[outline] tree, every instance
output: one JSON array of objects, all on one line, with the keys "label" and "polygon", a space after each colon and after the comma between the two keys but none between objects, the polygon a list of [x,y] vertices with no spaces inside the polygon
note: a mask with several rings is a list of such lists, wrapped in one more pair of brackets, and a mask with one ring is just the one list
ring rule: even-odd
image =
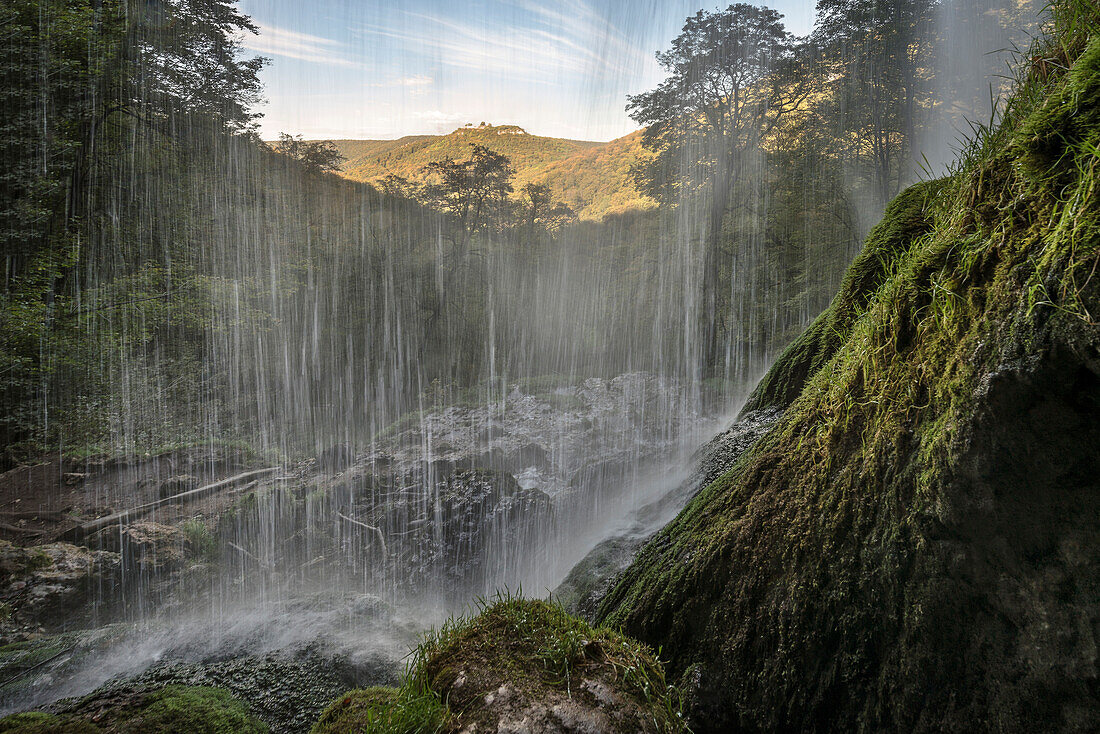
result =
[{"label": "tree", "polygon": [[819,0],[815,43],[822,51],[833,77],[840,80],[833,101],[835,112],[830,116],[841,124],[834,134],[837,139],[852,141],[849,157],[867,162],[868,176],[879,212],[911,179],[915,167],[914,148],[923,113],[932,105],[926,97],[932,85],[931,78],[937,0]]},{"label": "tree", "polygon": [[508,203],[508,197],[513,191],[511,180],[515,173],[507,157],[478,144],[471,143],[471,158],[465,161],[446,159],[429,163],[424,169],[431,181],[421,190],[421,199],[426,205],[451,215],[458,220],[457,230],[448,235],[458,259],[465,258],[474,235],[492,228],[495,223],[499,228]]},{"label": "tree", "polygon": [[327,141],[304,141],[301,135],[295,136],[285,133],[280,133],[279,141],[274,144],[273,148],[275,152],[299,163],[307,172],[317,174],[337,171],[346,158],[339,153],[334,143]]},{"label": "tree", "polygon": [[540,228],[550,233],[554,233],[562,227],[576,220],[576,215],[572,208],[562,202],[554,202],[550,187],[546,184],[528,183],[521,188],[518,202],[520,223],[531,229]]},{"label": "tree", "polygon": [[128,83],[115,109],[129,112],[148,122],[158,122],[168,130],[175,115],[196,116],[216,123],[229,132],[240,133],[253,131],[259,114],[252,109],[261,101],[262,85],[257,75],[267,61],[262,57],[242,58],[240,36],[259,32],[253,21],[237,9],[233,0],[127,0],[133,18],[123,52],[130,62]]},{"label": "tree", "polygon": [[[258,73],[265,60],[242,58],[240,36],[258,29],[230,0],[11,0],[0,4],[0,23],[6,40],[0,49],[0,155],[6,163],[0,178],[0,248],[5,260],[5,278],[0,290],[0,361],[7,373],[0,395],[0,444],[32,444],[58,428],[45,420],[67,401],[66,393],[101,394],[99,355],[122,353],[119,343],[147,347],[137,320],[110,319],[92,329],[86,319],[99,317],[92,301],[158,262],[167,264],[163,291],[135,301],[150,307],[183,292],[187,227],[161,226],[175,236],[162,239],[137,234],[154,219],[188,221],[187,206],[175,199],[158,209],[150,199],[158,190],[149,182],[159,180],[164,194],[189,172],[186,155],[219,147],[208,143],[253,133],[257,114],[251,110],[261,95]],[[179,313],[145,322],[179,325]],[[158,179],[166,169],[180,175]]]},{"label": "tree", "polygon": [[761,141],[785,114],[796,108],[808,93],[802,76],[791,76],[796,49],[794,38],[783,27],[780,14],[770,9],[738,3],[718,12],[699,11],[687,21],[669,51],[657,53],[658,62],[669,75],[655,90],[629,97],[628,111],[634,120],[647,127],[642,144],[658,154],[639,174],[641,186],[652,196],[667,203],[697,190],[709,197],[701,276],[700,329],[704,368],[713,367],[717,348],[716,326],[718,263],[723,221],[748,152],[758,149]]}]

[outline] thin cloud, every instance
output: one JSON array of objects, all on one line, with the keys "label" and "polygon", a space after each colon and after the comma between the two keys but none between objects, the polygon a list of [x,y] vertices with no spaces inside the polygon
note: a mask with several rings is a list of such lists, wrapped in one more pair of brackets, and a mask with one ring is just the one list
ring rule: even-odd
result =
[{"label": "thin cloud", "polygon": [[365,85],[365,86],[381,88],[404,88],[412,90],[421,89],[434,85],[434,80],[431,76],[424,74],[415,74],[385,81],[373,82]]},{"label": "thin cloud", "polygon": [[435,54],[445,66],[507,73],[511,78],[544,79],[555,78],[562,74],[623,73],[648,59],[648,55],[627,42],[623,35],[586,4],[569,0],[565,11],[552,10],[520,0],[518,6],[530,12],[536,22],[525,26],[508,28],[507,32],[481,27],[435,15],[405,11],[411,22],[403,29],[373,24],[361,26],[360,30],[366,34],[399,42],[408,53]]},{"label": "thin cloud", "polygon": [[411,115],[413,119],[431,126],[433,132],[440,133],[448,133],[452,131],[457,127],[469,121],[470,117],[467,113],[461,113],[447,112],[439,110],[426,110],[415,112]]},{"label": "thin cloud", "polygon": [[288,58],[314,63],[345,67],[362,67],[361,63],[349,57],[348,53],[341,43],[334,40],[290,30],[268,24],[258,23],[259,35],[250,34],[241,39],[242,46],[251,50],[263,54]]},{"label": "thin cloud", "polygon": [[[536,16],[544,23],[552,27],[561,29],[576,39],[583,39],[585,45],[582,50],[594,61],[613,71],[628,71],[632,66],[649,61],[652,55],[648,50],[640,48],[585,0],[560,0],[551,7],[535,0],[511,0],[514,5]],[[618,63],[611,63],[610,59],[616,59]]]}]

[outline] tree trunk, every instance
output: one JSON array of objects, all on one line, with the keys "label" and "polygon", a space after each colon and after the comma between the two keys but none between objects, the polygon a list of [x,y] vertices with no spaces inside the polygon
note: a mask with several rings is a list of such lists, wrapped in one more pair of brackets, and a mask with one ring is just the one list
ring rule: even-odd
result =
[{"label": "tree trunk", "polygon": [[717,167],[719,174],[715,180],[704,243],[699,314],[699,337],[702,360],[701,371],[704,376],[712,375],[716,366],[718,353],[717,312],[718,303],[717,294],[719,276],[718,255],[721,244],[723,224],[734,177],[729,165],[729,158],[724,158]]}]

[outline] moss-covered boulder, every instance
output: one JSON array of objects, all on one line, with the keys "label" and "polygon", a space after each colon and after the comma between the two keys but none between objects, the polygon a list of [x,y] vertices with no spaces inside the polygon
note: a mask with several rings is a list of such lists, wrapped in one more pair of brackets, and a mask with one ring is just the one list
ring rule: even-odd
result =
[{"label": "moss-covered boulder", "polygon": [[41,712],[27,712],[8,716],[0,719],[0,733],[7,734],[100,734],[103,730],[91,723],[83,720]]},{"label": "moss-covered boulder", "polygon": [[9,734],[180,734],[263,734],[268,731],[266,726],[250,715],[247,706],[219,688],[168,686],[160,689],[142,689],[91,696],[58,707],[57,713],[34,712],[11,715],[0,720],[0,733]]},{"label": "moss-covered boulder", "polygon": [[447,709],[436,694],[426,688],[406,686],[402,688],[375,687],[350,691],[336,699],[323,713],[311,730],[311,734],[360,734],[375,733],[398,734],[429,734],[442,731],[449,721]]},{"label": "moss-covered boulder", "polygon": [[[685,690],[695,731],[1083,732],[1100,730],[1098,647],[1100,624],[1100,202],[1100,116],[1094,114],[1100,91],[1100,9],[1093,3],[1054,3],[1055,35],[1037,48],[999,128],[983,133],[948,180],[904,194],[877,231],[903,234],[865,303],[844,297],[848,326],[787,351],[759,393],[761,404],[791,402],[782,419],[733,469],[701,492],[678,517],[645,546],[602,603],[598,618],[660,649]],[[835,348],[811,343],[836,338]]]},{"label": "moss-covered boulder", "polygon": [[662,667],[648,648],[605,628],[594,628],[545,601],[502,599],[488,606],[476,617],[455,619],[422,643],[406,684],[400,689],[367,689],[346,694],[333,703],[313,728],[313,734],[341,734],[345,732],[515,732],[575,734],[595,732],[683,732],[675,692],[666,684]]}]

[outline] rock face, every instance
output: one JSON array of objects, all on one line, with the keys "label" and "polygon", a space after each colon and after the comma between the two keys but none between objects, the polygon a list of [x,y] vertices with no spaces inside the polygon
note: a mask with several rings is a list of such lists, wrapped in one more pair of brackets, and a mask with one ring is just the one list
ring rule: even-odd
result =
[{"label": "rock face", "polygon": [[442,462],[444,467],[493,469],[514,474],[524,488],[538,488],[552,497],[585,481],[576,473],[586,467],[616,468],[621,476],[623,467],[636,464],[640,458],[661,455],[678,446],[680,436],[690,431],[701,418],[690,410],[691,396],[683,387],[648,373],[634,372],[608,379],[588,378],[580,384],[532,380],[531,384],[513,385],[503,400],[490,406],[447,406],[428,411],[407,422],[395,424],[386,435],[378,437],[376,449],[396,471],[410,472],[422,463]]},{"label": "rock face", "polygon": [[7,618],[3,621],[4,639],[10,642],[40,628],[48,631],[89,622],[95,611],[93,601],[103,588],[114,583],[121,564],[118,553],[94,551],[64,543],[54,543],[31,548],[18,547],[0,540],[0,600],[7,609]]},{"label": "rock face", "polygon": [[[753,406],[788,406],[783,417],[737,466],[710,485],[643,548],[599,609],[598,618],[660,648],[685,688],[695,732],[778,731],[1100,731],[1097,654],[1100,625],[1100,413],[1100,278],[1095,278],[1100,228],[1095,152],[1100,134],[1100,39],[1068,36],[1052,42],[1073,61],[1066,74],[1031,73],[1031,92],[1015,101],[1003,125],[946,181],[923,185],[899,197],[868,241],[865,256],[885,259],[884,277],[855,274],[831,310],[836,333],[819,330],[787,351],[762,384]],[[1096,28],[1100,15],[1094,9],[1085,26]]]},{"label": "rock face", "polygon": [[506,578],[523,563],[525,554],[534,554],[540,528],[551,521],[549,497],[537,489],[522,489],[510,474],[488,470],[458,470],[440,477],[435,484],[432,501],[427,502],[418,485],[391,494],[382,505],[376,504],[368,510],[382,526],[390,529],[390,558],[397,558],[411,586],[451,588],[460,595],[489,592],[487,585],[495,579]]},{"label": "rock face", "polygon": [[[305,516],[287,521],[290,529],[307,526],[313,516],[313,538],[330,537],[333,545],[339,547],[338,563],[365,571],[387,585],[410,594],[425,591],[464,600],[473,595],[487,593],[499,579],[518,579],[527,565],[536,561],[538,542],[553,521],[549,497],[539,490],[522,488],[511,474],[487,469],[457,469],[426,464],[405,473],[370,465],[349,470],[307,506]],[[309,560],[280,557],[276,562],[285,566]],[[291,545],[284,550],[290,554],[297,549]]]}]

